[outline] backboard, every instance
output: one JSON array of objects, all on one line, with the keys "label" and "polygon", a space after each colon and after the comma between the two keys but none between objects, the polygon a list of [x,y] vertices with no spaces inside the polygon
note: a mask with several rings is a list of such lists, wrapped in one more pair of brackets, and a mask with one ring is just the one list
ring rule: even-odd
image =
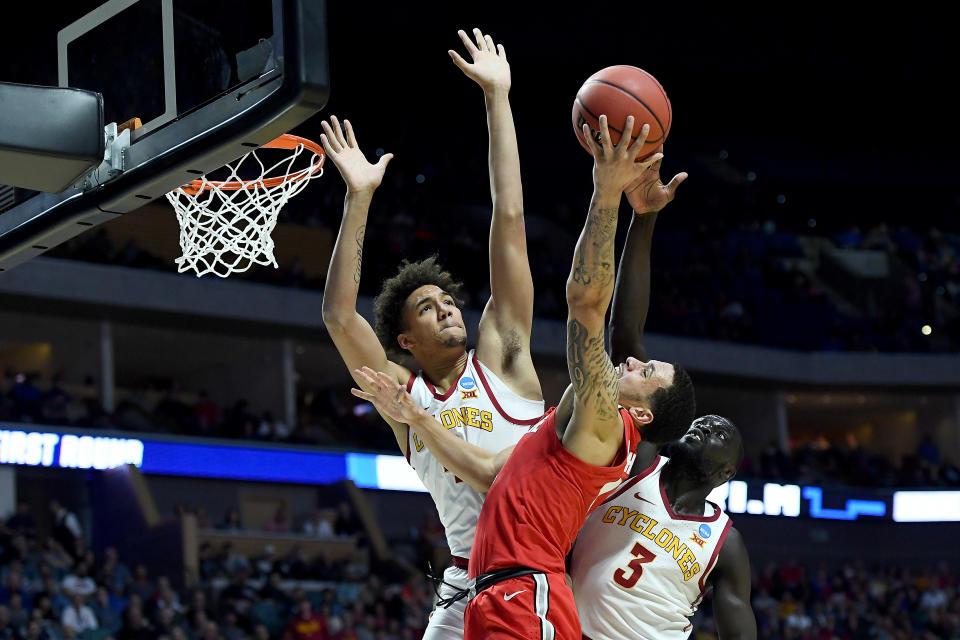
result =
[{"label": "backboard", "polygon": [[[130,132],[130,139],[111,171],[99,172],[85,183],[58,193],[42,193],[0,188],[0,271],[12,267],[100,223],[133,210],[279,136],[318,112],[326,104],[329,88],[326,42],[326,0],[114,0],[94,2],[79,0],[44,17],[39,26],[2,46],[35,63],[29,65],[0,62],[0,81],[78,88],[102,93],[104,122],[121,124],[137,117],[142,125]],[[39,126],[26,118],[15,126]]]}]

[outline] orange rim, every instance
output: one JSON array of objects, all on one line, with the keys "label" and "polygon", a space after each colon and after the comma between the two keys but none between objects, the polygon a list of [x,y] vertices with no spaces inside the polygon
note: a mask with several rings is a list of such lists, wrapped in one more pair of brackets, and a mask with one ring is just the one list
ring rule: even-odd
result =
[{"label": "orange rim", "polygon": [[276,186],[288,181],[298,181],[316,173],[322,168],[325,160],[325,153],[320,145],[308,139],[289,134],[284,134],[263,145],[258,149],[282,149],[293,150],[302,144],[305,149],[312,151],[319,159],[308,169],[299,170],[290,174],[263,179],[244,181],[206,181],[198,179],[193,180],[179,189],[187,194],[194,195],[202,191],[215,188],[228,191],[246,189],[269,188]]}]

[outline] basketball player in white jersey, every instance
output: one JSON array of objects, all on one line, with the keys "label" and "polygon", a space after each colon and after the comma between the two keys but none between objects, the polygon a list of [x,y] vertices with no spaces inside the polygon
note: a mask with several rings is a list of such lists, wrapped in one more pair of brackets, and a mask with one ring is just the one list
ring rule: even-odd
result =
[{"label": "basketball player in white jersey", "polygon": [[[376,319],[375,331],[356,310],[366,219],[371,198],[393,154],[385,154],[377,164],[369,164],[359,148],[349,121],[343,131],[335,116],[325,123],[321,142],[348,186],[343,219],[330,264],[323,300],[323,321],[350,371],[366,366],[387,373],[454,435],[487,451],[497,452],[516,443],[536,422],[544,411],[541,388],[528,350],[533,316],[533,285],[526,249],[518,148],[508,94],[512,78],[503,45],[496,46],[491,37],[473,29],[473,40],[463,31],[458,32],[473,62],[450,50],[454,63],[484,90],[490,142],[489,161],[493,209],[489,244],[491,296],[480,320],[475,350],[466,350],[467,334],[457,302],[458,283],[432,259],[402,265],[397,275],[386,281],[374,304]],[[483,498],[483,481],[459,478],[447,471],[431,452],[429,435],[419,436],[402,423],[381,414],[393,430],[400,448],[429,490],[444,525],[454,564],[444,572],[444,582],[458,588],[464,587],[475,528]],[[431,640],[463,638],[463,603],[432,613],[424,638]],[[411,354],[421,369],[416,374],[388,357],[390,352]],[[361,388],[367,388],[365,381],[353,375]]]},{"label": "basketball player in white jersey", "polygon": [[706,499],[711,491],[733,477],[743,458],[742,438],[733,423],[720,416],[710,415],[696,419],[683,437],[671,446],[671,458],[658,456],[651,465],[627,481],[587,518],[574,547],[569,568],[584,640],[659,639],[687,639],[692,626],[689,620],[711,586],[713,590],[714,613],[720,640],[757,637],[756,621],[750,604],[750,564],[743,540],[720,507]]}]

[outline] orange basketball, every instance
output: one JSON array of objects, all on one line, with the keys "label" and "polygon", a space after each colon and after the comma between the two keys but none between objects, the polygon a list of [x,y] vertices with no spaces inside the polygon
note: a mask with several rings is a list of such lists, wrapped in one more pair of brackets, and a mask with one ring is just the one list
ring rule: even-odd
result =
[{"label": "orange basketball", "polygon": [[636,139],[645,123],[650,125],[650,131],[637,159],[642,159],[654,153],[664,142],[670,130],[672,119],[671,104],[662,86],[652,75],[641,69],[627,65],[617,65],[602,69],[588,78],[579,90],[573,105],[572,119],[575,132],[581,145],[590,151],[583,137],[582,124],[587,123],[594,138],[599,142],[599,115],[606,115],[613,144],[619,143],[626,117],[632,114],[635,118],[631,138]]}]

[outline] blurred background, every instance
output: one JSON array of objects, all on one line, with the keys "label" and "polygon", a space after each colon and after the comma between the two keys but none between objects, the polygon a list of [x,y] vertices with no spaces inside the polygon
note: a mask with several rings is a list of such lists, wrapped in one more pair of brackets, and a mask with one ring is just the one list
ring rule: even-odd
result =
[{"label": "blurred background", "polygon": [[[960,638],[956,538],[960,509],[960,199],[955,152],[960,136],[951,84],[960,67],[948,19],[922,6],[901,15],[805,5],[642,8],[594,3],[585,8],[330,2],[328,24],[332,94],[324,114],[349,118],[368,157],[396,153],[371,208],[361,289],[362,312],[401,260],[434,254],[465,283],[473,328],[489,293],[486,254],[490,206],[483,93],[450,62],[446,49],[462,47],[455,30],[477,26],[505,45],[514,72],[511,97],[520,144],[529,250],[536,288],[533,349],[548,406],[564,388],[564,283],[591,192],[590,160],[571,132],[571,102],[584,78],[608,64],[634,64],[656,75],[672,100],[674,117],[662,172],[691,174],[656,225],[648,346],[651,357],[682,362],[695,378],[699,411],[731,418],[744,432],[747,457],[735,482],[718,494],[747,543],[754,573],[753,603],[763,638]],[[178,225],[167,201],[158,199],[0,276],[0,516],[0,638],[419,638],[433,601],[426,563],[439,571],[449,561],[435,508],[399,455],[390,430],[349,392],[350,379],[321,323],[322,290],[345,190],[329,163],[324,176],[286,206],[274,233],[279,269],[260,267],[226,280],[177,275]],[[14,7],[0,52],[0,81],[56,83],[55,32],[99,3],[61,7],[62,18],[36,20],[35,7]],[[697,615],[694,637],[714,637],[710,600]],[[319,140],[319,115],[292,132]],[[0,211],[30,194],[4,189]]]}]

